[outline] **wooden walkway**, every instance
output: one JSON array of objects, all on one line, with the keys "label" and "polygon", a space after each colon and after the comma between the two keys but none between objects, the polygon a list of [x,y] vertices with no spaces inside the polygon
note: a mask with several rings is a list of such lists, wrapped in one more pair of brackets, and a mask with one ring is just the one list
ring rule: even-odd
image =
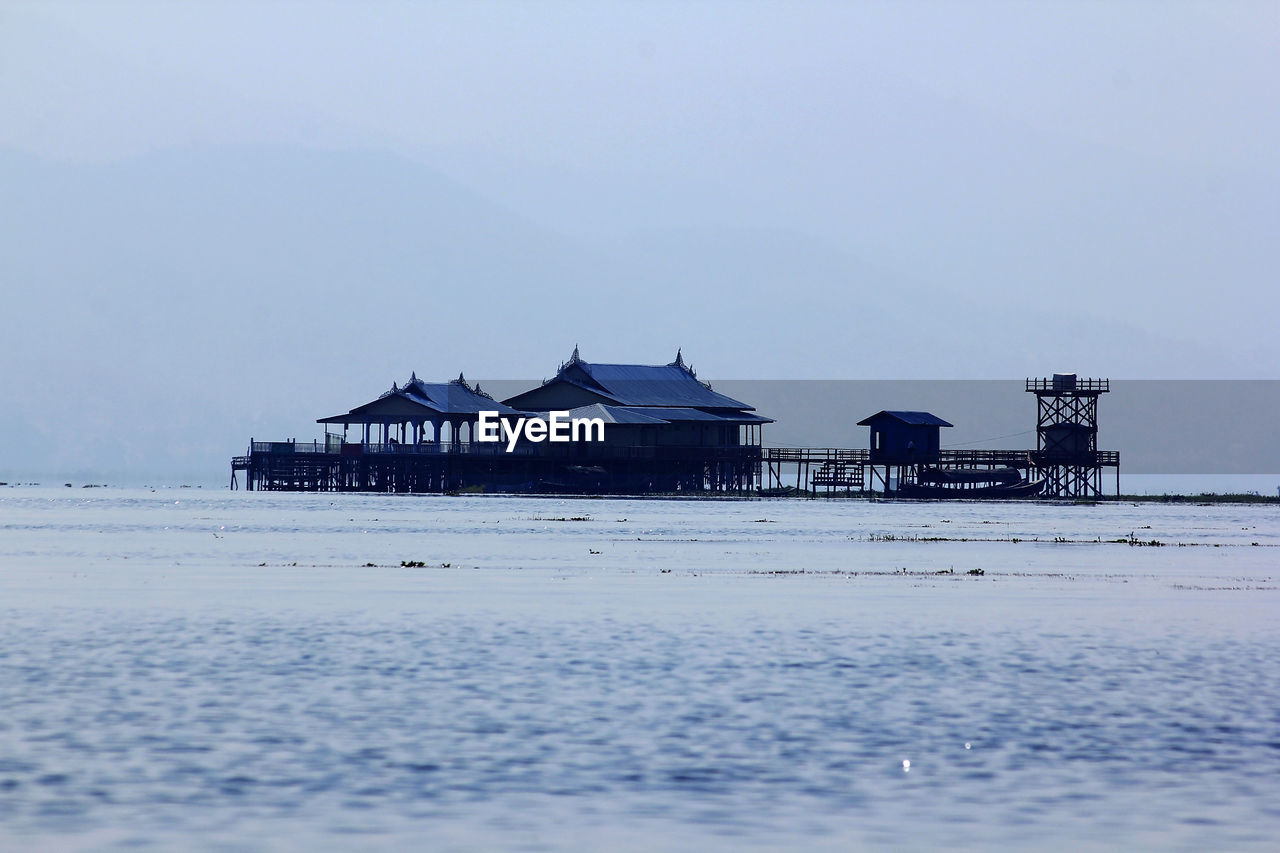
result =
[{"label": "wooden walkway", "polygon": [[[872,464],[870,450],[863,448],[790,448],[746,446],[730,448],[678,447],[604,447],[571,457],[552,452],[533,454],[523,448],[511,455],[492,444],[424,445],[373,444],[349,445],[320,442],[251,442],[249,453],[232,459],[232,487],[241,472],[247,489],[303,491],[390,491],[435,492],[478,486],[514,491],[566,491],[651,493],[683,491],[739,494],[776,489],[852,494],[888,488],[892,468],[898,468],[897,478],[914,477],[915,466]],[[1065,461],[1034,450],[942,449],[936,467],[980,469],[1014,468],[1030,481]],[[1070,464],[1097,470],[1115,468],[1118,492],[1119,452],[1098,451],[1071,460]]]},{"label": "wooden walkway", "polygon": [[410,444],[350,444],[339,442],[256,442],[251,442],[248,454],[233,457],[231,486],[236,489],[241,474],[246,490],[338,492],[394,492],[435,493],[469,489],[510,492],[599,493],[637,494],[678,493],[744,494],[756,491],[761,480],[761,449],[754,445],[723,447],[691,446],[594,446],[583,449],[568,445],[544,445],[507,452],[502,443]]},{"label": "wooden walkway", "polygon": [[[775,489],[793,486],[796,490],[864,491],[867,487],[872,469],[870,449],[842,448],[775,448],[762,449],[762,466],[765,479],[762,488]],[[1013,468],[1021,471],[1029,480],[1038,468],[1056,464],[1057,460],[1033,450],[966,449],[941,449],[936,466],[943,468],[975,468],[982,469]],[[1088,467],[1115,468],[1118,476],[1119,451],[1097,451],[1075,461]]]}]

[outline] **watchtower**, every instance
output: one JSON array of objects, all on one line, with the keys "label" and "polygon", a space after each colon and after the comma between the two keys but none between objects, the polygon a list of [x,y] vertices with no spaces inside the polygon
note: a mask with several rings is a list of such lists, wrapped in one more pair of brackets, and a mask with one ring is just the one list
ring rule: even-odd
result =
[{"label": "watchtower", "polygon": [[1038,404],[1037,432],[1038,448],[1032,459],[1047,481],[1043,495],[1058,497],[1095,497],[1101,495],[1101,470],[1104,464],[1118,466],[1118,454],[1107,453],[1103,459],[1097,448],[1098,417],[1097,406],[1099,395],[1109,392],[1109,379],[1080,379],[1074,374],[1054,374],[1050,379],[1026,379],[1026,391],[1036,395]]}]

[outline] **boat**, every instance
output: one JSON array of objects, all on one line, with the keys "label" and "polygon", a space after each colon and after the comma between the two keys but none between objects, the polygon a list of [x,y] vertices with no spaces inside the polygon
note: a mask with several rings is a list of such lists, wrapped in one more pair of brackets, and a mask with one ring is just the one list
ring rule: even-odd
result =
[{"label": "boat", "polygon": [[[1047,482],[1044,478],[1033,480],[1021,478],[1014,482],[997,482],[986,485],[976,485],[969,487],[962,485],[940,485],[921,483],[903,483],[898,488],[897,497],[916,499],[1012,499],[1034,497],[1042,492]],[[957,483],[965,481],[951,481]]]},{"label": "boat", "polygon": [[926,468],[921,470],[917,478],[918,483],[930,485],[992,484],[1015,484],[1023,479],[1021,473],[1016,469],[1011,467],[987,468]]}]

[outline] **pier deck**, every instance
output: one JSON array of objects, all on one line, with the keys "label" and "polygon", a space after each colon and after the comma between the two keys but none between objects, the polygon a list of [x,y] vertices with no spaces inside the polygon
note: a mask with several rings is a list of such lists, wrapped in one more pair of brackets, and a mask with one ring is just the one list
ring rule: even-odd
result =
[{"label": "pier deck", "polygon": [[485,443],[430,444],[301,442],[251,442],[248,453],[232,459],[232,488],[237,487],[237,474],[243,472],[245,489],[275,491],[440,493],[462,490],[526,492],[603,493],[744,493],[758,488],[761,477],[761,447],[752,445],[735,447],[665,446],[595,446],[576,450],[567,446],[519,447],[509,453],[501,444]]},{"label": "pier deck", "polygon": [[[885,465],[872,466],[870,449],[861,448],[773,448],[763,448],[762,459],[765,482],[762,488],[773,489],[793,486],[798,490],[814,489],[863,491],[879,476],[882,484],[889,474],[881,474]],[[941,449],[935,467],[974,469],[1014,468],[1031,480],[1040,469],[1061,465],[1061,457],[1034,450],[973,449]],[[1093,451],[1072,457],[1071,464],[1089,468],[1114,468],[1116,473],[1116,489],[1119,494],[1119,451]]]},{"label": "pier deck", "polygon": [[[311,442],[252,442],[247,453],[232,459],[232,488],[242,473],[245,489],[275,491],[440,493],[467,489],[511,492],[672,493],[744,494],[793,485],[798,491],[823,490],[829,493],[861,493],[885,484],[889,475],[883,466],[873,466],[868,448],[792,448],[747,446],[718,448],[669,446],[593,447],[586,453],[572,453],[569,448],[519,448],[508,454],[501,445],[473,443],[446,445],[362,444],[317,441]],[[1032,480],[1039,469],[1060,463],[1035,450],[941,449],[936,467],[975,469],[1014,468]],[[1119,452],[1095,451],[1074,464],[1116,469],[1118,493]]]}]

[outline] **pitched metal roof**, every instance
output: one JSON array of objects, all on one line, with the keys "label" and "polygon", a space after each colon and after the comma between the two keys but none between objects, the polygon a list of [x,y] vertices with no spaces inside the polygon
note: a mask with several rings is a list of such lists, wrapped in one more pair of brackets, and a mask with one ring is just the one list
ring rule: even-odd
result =
[{"label": "pitched metal roof", "polygon": [[[570,418],[601,418],[606,424],[661,425],[677,422],[708,422],[732,424],[748,424],[773,423],[772,419],[746,412],[710,413],[698,409],[683,407],[651,407],[639,406],[627,407],[596,403],[567,410]],[[550,411],[539,411],[533,414],[546,418]]]},{"label": "pitched metal roof", "polygon": [[738,411],[721,413],[711,413],[691,407],[660,407],[640,406],[636,407],[614,407],[625,411],[643,413],[668,422],[715,422],[739,424],[751,424],[774,423],[772,419],[747,412]]},{"label": "pitched metal roof", "polygon": [[[460,373],[458,379],[442,383],[429,383],[418,380],[415,373],[403,387],[393,383],[392,388],[374,400],[354,408],[345,414],[319,419],[317,423],[361,423],[368,419],[375,419],[379,422],[386,419],[377,417],[378,412],[395,408],[397,413],[391,417],[404,417],[404,409],[421,409],[420,416],[428,419],[434,416],[471,415],[483,411],[493,411],[503,415],[519,415],[516,410],[491,398],[477,385],[471,386]],[[398,401],[404,401],[399,408],[394,404]]]},{"label": "pitched metal roof", "polygon": [[698,380],[693,369],[685,364],[680,351],[672,363],[664,365],[643,365],[587,362],[581,359],[576,346],[570,360],[561,365],[555,377],[547,383],[559,381],[568,383],[605,397],[617,405],[640,406],[691,407],[709,409],[753,410],[752,406],[713,391],[709,385]]},{"label": "pitched metal roof", "polygon": [[492,411],[508,415],[517,414],[516,410],[497,401],[482,391],[479,385],[470,386],[461,374],[458,379],[445,383],[426,383],[413,377],[401,390],[410,397],[418,399],[440,412],[456,414]]},{"label": "pitched metal roof", "polygon": [[659,416],[655,416],[647,410],[604,405],[598,403],[572,409],[569,413],[572,418],[601,418],[605,423],[618,424],[664,424],[668,422]]},{"label": "pitched metal roof", "polygon": [[875,422],[886,419],[893,419],[905,424],[914,425],[926,425],[944,427],[954,427],[952,424],[928,412],[916,411],[893,411],[883,410],[858,422],[858,425],[871,425]]}]

